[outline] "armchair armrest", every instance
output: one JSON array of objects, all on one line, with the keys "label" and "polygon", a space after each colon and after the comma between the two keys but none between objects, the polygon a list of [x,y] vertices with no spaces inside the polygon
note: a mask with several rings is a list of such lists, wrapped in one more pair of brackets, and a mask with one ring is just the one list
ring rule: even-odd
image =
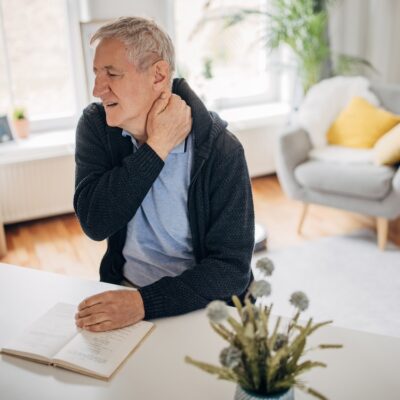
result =
[{"label": "armchair armrest", "polygon": [[400,193],[400,168],[399,166],[394,176],[392,183],[394,190],[398,193]]},{"label": "armchair armrest", "polygon": [[278,138],[276,148],[276,164],[278,177],[283,189],[288,196],[301,200],[303,196],[303,190],[296,180],[294,175],[294,171],[297,166],[307,160],[309,151],[313,148],[308,134],[305,130],[298,127],[291,127],[281,133]]}]

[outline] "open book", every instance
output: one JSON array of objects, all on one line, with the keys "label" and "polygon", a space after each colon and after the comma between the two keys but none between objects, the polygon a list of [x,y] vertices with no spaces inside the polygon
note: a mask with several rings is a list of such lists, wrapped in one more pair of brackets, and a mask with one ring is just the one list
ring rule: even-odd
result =
[{"label": "open book", "polygon": [[146,321],[142,321],[134,325],[124,328],[111,331],[98,333],[85,331],[76,327],[74,317],[77,307],[70,304],[58,303],[30,326],[18,337],[0,350],[4,353],[9,354],[44,363],[57,366],[87,375],[102,379],[109,379],[119,366],[150,332],[155,324]]}]

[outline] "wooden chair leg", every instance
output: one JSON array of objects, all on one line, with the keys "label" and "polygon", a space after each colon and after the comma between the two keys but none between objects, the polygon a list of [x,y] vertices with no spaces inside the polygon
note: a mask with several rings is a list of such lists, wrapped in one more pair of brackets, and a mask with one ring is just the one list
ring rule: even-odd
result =
[{"label": "wooden chair leg", "polygon": [[305,218],[308,210],[309,204],[307,203],[303,203],[302,210],[300,218],[297,229],[297,233],[300,235],[302,233],[302,229]]},{"label": "wooden chair leg", "polygon": [[377,233],[378,239],[377,237],[378,242],[378,246],[381,250],[385,250],[386,245],[387,241],[388,233],[389,220],[384,218],[377,218]]},{"label": "wooden chair leg", "polygon": [[0,224],[0,258],[6,255],[7,251],[6,241],[5,234],[4,226],[1,222]]}]

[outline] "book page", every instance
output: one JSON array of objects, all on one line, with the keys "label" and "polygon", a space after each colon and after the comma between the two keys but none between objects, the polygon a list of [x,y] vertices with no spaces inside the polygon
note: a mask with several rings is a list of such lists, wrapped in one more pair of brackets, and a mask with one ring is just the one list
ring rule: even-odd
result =
[{"label": "book page", "polygon": [[53,356],[67,343],[71,340],[78,331],[75,324],[74,314],[76,313],[77,306],[72,304],[58,303],[32,324],[26,328],[23,332],[2,349],[3,352],[24,356],[32,355],[39,360],[44,361],[50,361]]},{"label": "book page", "polygon": [[105,332],[90,332],[82,330],[54,357],[54,362],[60,366],[73,367],[70,369],[81,370],[87,373],[92,373],[100,377],[109,378],[118,367],[124,360],[140,343],[146,336],[152,328],[154,324],[146,321],[142,321],[134,325],[128,327]]}]

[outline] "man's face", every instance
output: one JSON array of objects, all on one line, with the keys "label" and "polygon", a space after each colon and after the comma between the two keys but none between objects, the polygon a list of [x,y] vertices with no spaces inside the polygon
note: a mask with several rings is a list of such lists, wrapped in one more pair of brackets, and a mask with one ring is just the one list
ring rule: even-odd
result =
[{"label": "man's face", "polygon": [[106,113],[106,118],[108,126],[116,126],[125,129],[131,128],[131,130],[143,126],[154,100],[157,96],[154,92],[152,84],[151,68],[143,72],[138,71],[134,65],[129,61],[125,46],[120,40],[112,38],[108,38],[100,41],[96,49],[93,65],[94,73],[96,77],[93,92],[94,96],[100,98],[104,106]]}]

